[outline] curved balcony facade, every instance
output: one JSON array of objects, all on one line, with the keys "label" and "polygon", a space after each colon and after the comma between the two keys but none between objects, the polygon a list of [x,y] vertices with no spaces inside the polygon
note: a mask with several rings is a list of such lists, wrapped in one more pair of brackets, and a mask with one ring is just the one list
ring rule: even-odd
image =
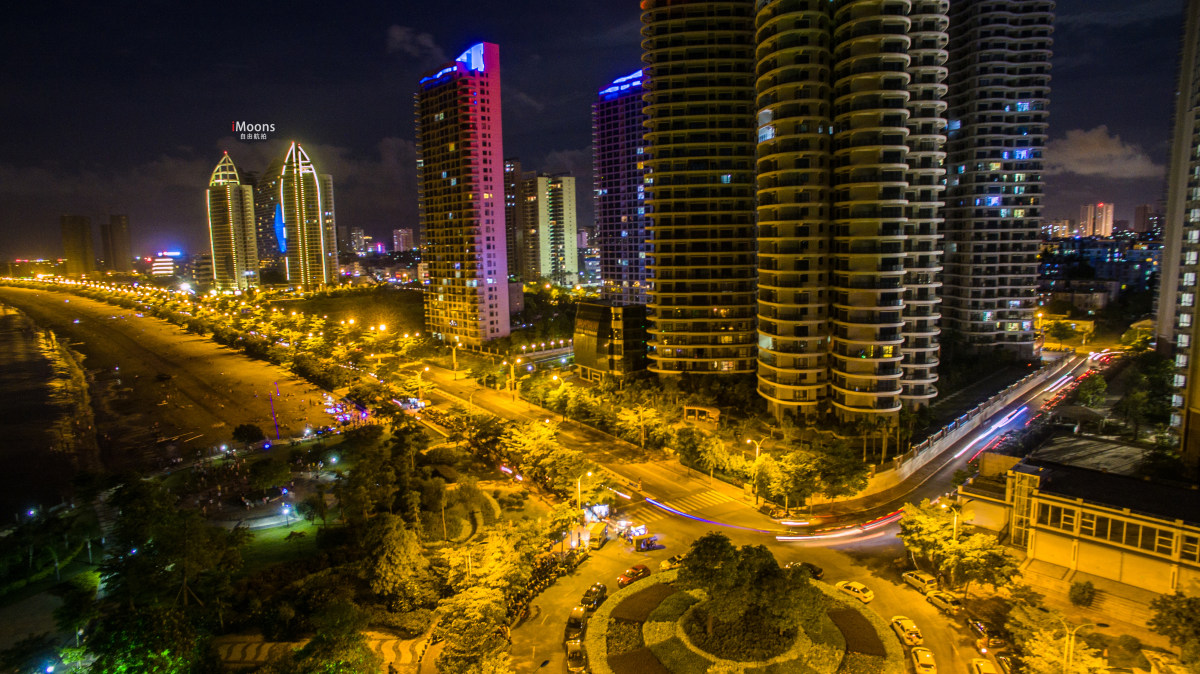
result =
[{"label": "curved balcony facade", "polygon": [[837,415],[844,420],[873,417],[900,411],[903,308],[880,308],[885,295],[890,296],[904,284],[906,252],[908,127],[910,90],[911,4],[908,0],[865,0],[836,3],[833,15],[834,30],[832,170],[833,240],[831,291],[842,301],[832,308],[831,402]]},{"label": "curved balcony facade", "polygon": [[643,35],[646,198],[650,370],[660,374],[730,374],[755,372],[755,307],[756,309],[754,115],[754,3],[747,0],[709,2],[669,0],[642,0]]}]

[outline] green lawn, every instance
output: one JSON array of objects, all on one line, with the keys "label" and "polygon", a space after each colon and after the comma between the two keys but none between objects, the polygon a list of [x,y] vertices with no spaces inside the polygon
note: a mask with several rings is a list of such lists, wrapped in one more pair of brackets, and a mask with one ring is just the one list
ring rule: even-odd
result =
[{"label": "green lawn", "polygon": [[[249,573],[277,563],[298,559],[313,555],[317,551],[316,538],[318,526],[301,519],[293,521],[290,527],[278,527],[253,531],[251,540],[242,551],[245,564],[244,571]],[[303,538],[287,540],[288,535],[293,532],[304,533]]]}]

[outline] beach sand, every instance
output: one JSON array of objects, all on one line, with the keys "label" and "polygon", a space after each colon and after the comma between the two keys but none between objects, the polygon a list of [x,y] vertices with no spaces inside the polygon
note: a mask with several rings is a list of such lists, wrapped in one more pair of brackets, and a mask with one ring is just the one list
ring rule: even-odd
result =
[{"label": "beach sand", "polygon": [[92,376],[92,396],[102,463],[110,471],[162,467],[177,458],[188,460],[230,441],[233,427],[249,422],[260,426],[270,439],[278,435],[285,439],[301,435],[306,426],[317,427],[333,424],[321,405],[323,392],[278,366],[248,358],[205,337],[189,334],[168,322],[148,316],[140,317],[134,311],[66,293],[0,286],[0,302],[21,309],[37,323],[52,330],[85,357],[83,365]]}]

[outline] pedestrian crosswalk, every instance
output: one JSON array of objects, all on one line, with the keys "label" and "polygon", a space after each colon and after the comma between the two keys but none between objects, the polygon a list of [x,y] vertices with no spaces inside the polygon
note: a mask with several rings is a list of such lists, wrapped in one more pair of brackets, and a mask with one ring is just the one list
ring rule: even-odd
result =
[{"label": "pedestrian crosswalk", "polygon": [[649,523],[677,515],[667,508],[688,514],[692,514],[705,509],[736,502],[737,500],[713,490],[705,490],[685,497],[656,501],[667,507],[661,508],[651,503],[645,502],[622,515],[638,523]]}]

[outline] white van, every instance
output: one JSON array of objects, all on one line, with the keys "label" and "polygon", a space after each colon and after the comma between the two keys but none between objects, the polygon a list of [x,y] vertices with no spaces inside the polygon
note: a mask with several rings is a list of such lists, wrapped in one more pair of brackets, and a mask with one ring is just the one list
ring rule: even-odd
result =
[{"label": "white van", "polygon": [[927,573],[919,571],[904,572],[903,577],[904,582],[920,591],[923,595],[938,588],[938,580],[931,575]]}]

